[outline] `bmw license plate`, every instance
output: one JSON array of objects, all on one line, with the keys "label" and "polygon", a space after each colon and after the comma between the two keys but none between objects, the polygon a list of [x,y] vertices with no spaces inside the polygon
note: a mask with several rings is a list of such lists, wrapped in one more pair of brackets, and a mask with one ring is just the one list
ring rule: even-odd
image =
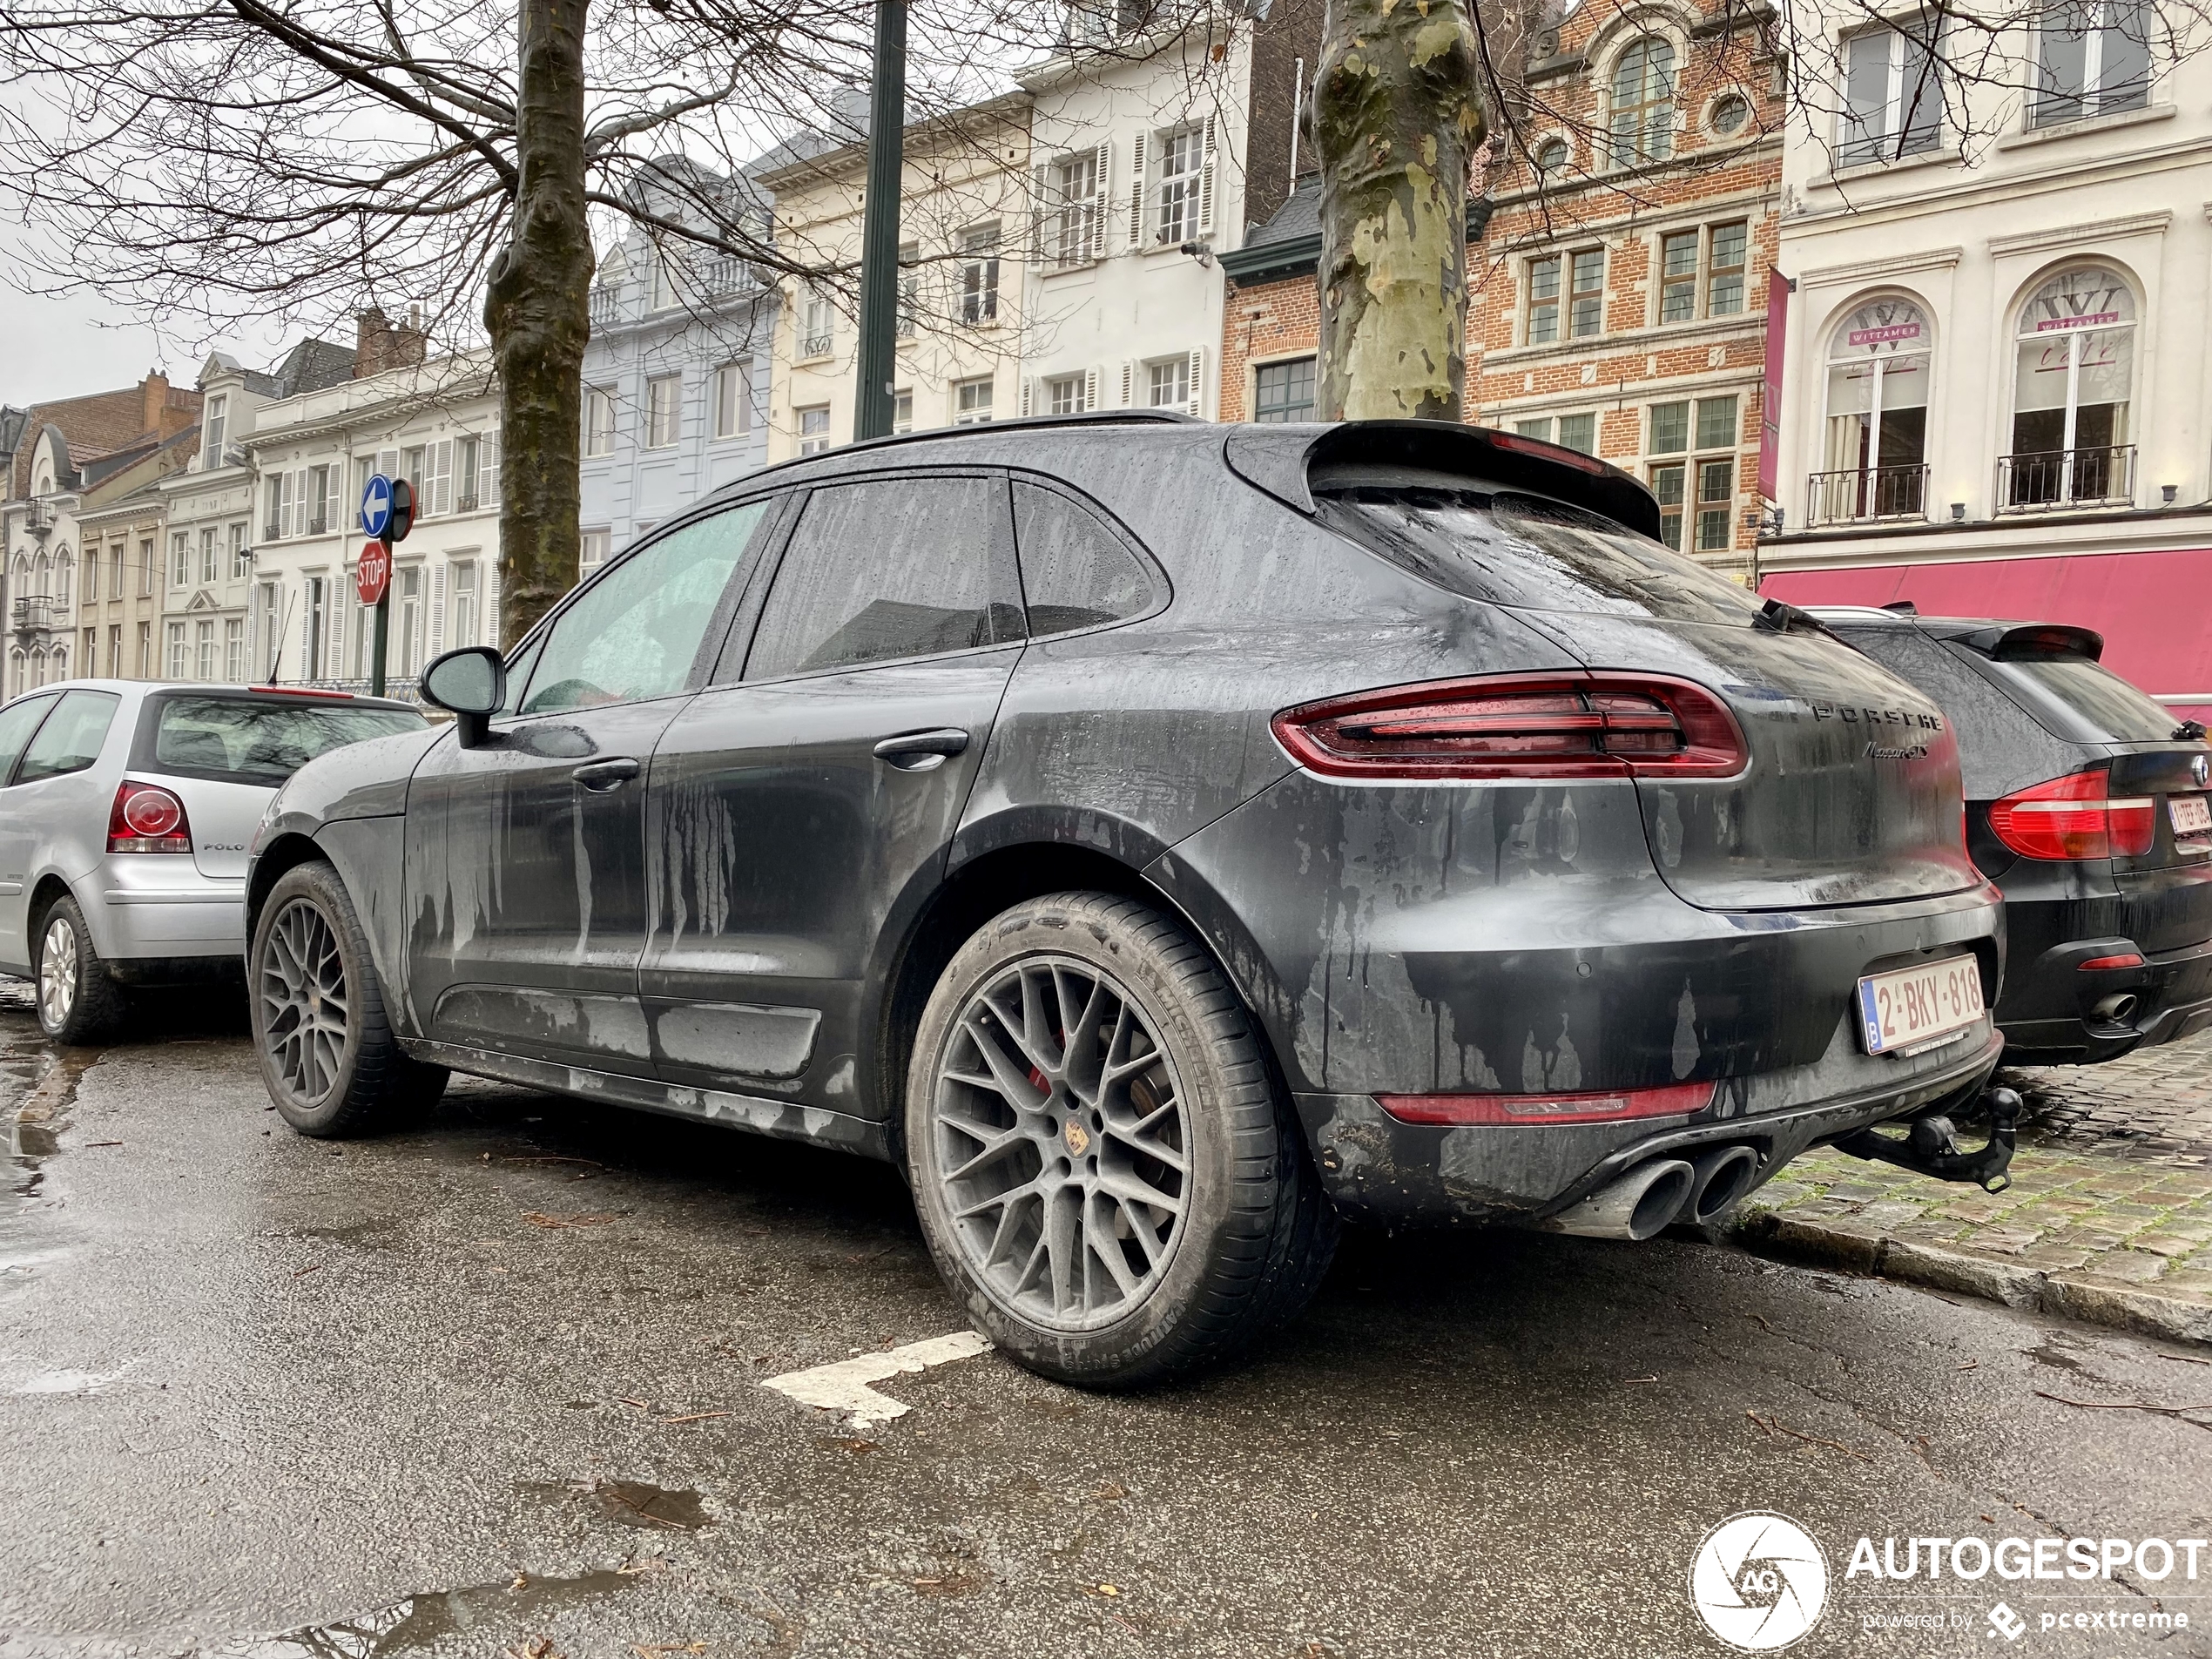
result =
[{"label": "bmw license plate", "polygon": [[1961,955],[1924,965],[1863,977],[1857,982],[1862,1038],[1869,1053],[1909,1055],[1938,1046],[1975,1023],[1986,1011],[1978,963],[1973,955]]},{"label": "bmw license plate", "polygon": [[2169,796],[2169,812],[2175,833],[2178,836],[2212,833],[2212,805],[2209,805],[2205,796]]}]

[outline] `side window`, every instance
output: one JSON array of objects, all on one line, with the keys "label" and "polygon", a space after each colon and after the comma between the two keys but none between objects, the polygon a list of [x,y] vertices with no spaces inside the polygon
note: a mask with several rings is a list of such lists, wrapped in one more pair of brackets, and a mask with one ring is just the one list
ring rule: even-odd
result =
[{"label": "side window", "polygon": [[87,769],[95,762],[121,701],[116,694],[87,691],[65,692],[52,716],[42,725],[24,752],[17,783],[24,783]]},{"label": "side window", "polygon": [[748,556],[767,511],[766,502],[754,502],[696,522],[652,543],[611,569],[572,603],[554,624],[542,649],[520,711],[526,715],[660,697],[683,689],[725,590]]},{"label": "side window", "polygon": [[540,635],[506,665],[506,698],[498,713],[506,717],[519,713],[529,688],[530,679],[544,644],[544,636]]},{"label": "side window", "polygon": [[1056,493],[1019,482],[1013,487],[1016,535],[1030,631],[1035,636],[1055,634],[1125,619],[1148,610],[1153,597],[1153,582],[1142,563],[1089,511]]},{"label": "side window", "polygon": [[811,494],[764,607],[744,677],[753,680],[979,647],[1022,637],[1021,612],[1004,586],[1008,577],[1006,484],[995,477],[892,478],[820,488]]},{"label": "side window", "polygon": [[31,734],[57,699],[50,696],[22,698],[0,709],[0,785],[5,784]]}]

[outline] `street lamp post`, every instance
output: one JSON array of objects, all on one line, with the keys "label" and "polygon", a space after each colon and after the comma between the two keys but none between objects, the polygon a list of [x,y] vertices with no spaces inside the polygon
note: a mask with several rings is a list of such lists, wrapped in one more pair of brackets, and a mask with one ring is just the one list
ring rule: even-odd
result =
[{"label": "street lamp post", "polygon": [[853,437],[857,440],[889,435],[894,423],[898,276],[897,260],[903,148],[905,53],[907,21],[905,0],[877,0],[867,167],[861,255],[857,387]]}]

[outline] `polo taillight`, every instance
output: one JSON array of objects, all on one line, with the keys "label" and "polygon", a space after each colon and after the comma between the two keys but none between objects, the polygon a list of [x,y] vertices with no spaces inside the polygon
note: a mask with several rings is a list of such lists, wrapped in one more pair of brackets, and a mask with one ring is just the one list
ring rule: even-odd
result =
[{"label": "polo taillight", "polygon": [[192,850],[189,824],[182,801],[168,790],[153,785],[127,780],[119,786],[111,806],[107,846],[110,853],[190,853]]},{"label": "polo taillight", "polygon": [[2072,860],[2141,856],[2150,851],[2155,838],[2155,799],[2148,797],[2110,799],[2107,772],[2099,770],[2072,774],[2030,786],[1993,802],[1989,808],[1990,829],[2000,842],[2020,856],[2046,860]]},{"label": "polo taillight", "polygon": [[1401,685],[1293,707],[1276,715],[1272,729],[1293,760],[1318,773],[1354,779],[1723,777],[1742,771],[1750,758],[1740,726],[1717,697],[1691,682],[1656,676],[1595,671],[1588,674],[1497,676]]}]

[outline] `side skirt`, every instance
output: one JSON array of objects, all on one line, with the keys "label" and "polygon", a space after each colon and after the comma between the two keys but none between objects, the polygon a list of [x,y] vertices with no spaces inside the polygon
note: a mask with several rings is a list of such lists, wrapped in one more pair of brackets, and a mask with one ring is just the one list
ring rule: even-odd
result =
[{"label": "side skirt", "polygon": [[413,1058],[457,1071],[577,1097],[712,1123],[765,1136],[833,1148],[884,1161],[893,1158],[887,1124],[793,1103],[708,1089],[664,1084],[655,1081],[425,1039],[402,1037],[400,1047]]}]

